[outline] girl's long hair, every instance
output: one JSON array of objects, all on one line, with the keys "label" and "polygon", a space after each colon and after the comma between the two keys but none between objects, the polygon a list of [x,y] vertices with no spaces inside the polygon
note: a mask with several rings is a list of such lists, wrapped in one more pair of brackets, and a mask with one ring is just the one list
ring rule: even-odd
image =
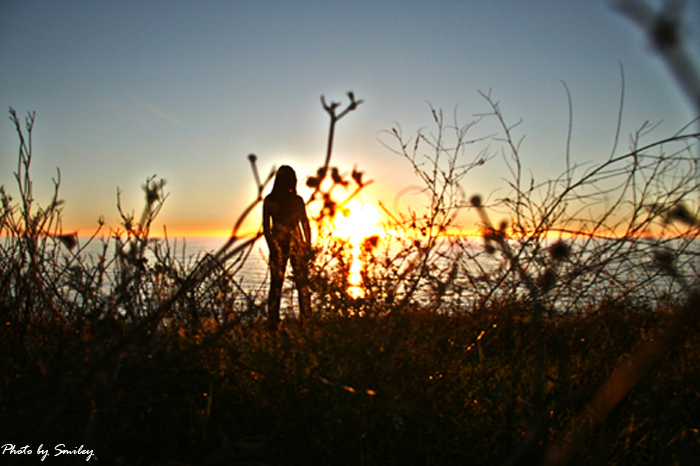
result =
[{"label": "girl's long hair", "polygon": [[275,196],[283,196],[290,193],[296,194],[296,189],[297,179],[296,174],[293,168],[287,165],[283,165],[278,168],[272,190],[271,194]]}]

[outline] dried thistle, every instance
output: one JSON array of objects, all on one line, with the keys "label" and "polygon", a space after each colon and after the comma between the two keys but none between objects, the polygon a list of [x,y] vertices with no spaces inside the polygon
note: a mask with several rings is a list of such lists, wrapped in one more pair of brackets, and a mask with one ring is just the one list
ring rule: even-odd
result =
[{"label": "dried thistle", "polygon": [[379,241],[379,237],[378,235],[374,235],[368,237],[363,240],[362,247],[363,251],[367,252],[371,252],[373,250],[378,246]]},{"label": "dried thistle", "polygon": [[358,186],[359,187],[363,187],[364,185],[362,178],[363,178],[364,172],[361,172],[354,168],[351,175],[352,179],[355,181]]},{"label": "dried thistle", "polygon": [[667,222],[678,221],[687,225],[692,226],[696,225],[697,221],[695,217],[689,211],[684,204],[680,203],[669,210],[667,217]]},{"label": "dried thistle", "polygon": [[565,259],[569,257],[570,253],[570,247],[565,241],[558,241],[548,248],[549,256],[556,261],[560,261]]},{"label": "dried thistle", "polygon": [[76,247],[77,243],[77,233],[71,233],[73,234],[69,234],[59,235],[55,237],[70,250],[72,250]]}]

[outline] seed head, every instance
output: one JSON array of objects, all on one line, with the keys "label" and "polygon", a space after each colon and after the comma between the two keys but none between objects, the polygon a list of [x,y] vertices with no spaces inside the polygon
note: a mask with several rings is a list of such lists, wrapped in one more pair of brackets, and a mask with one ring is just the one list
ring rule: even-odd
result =
[{"label": "seed head", "polygon": [[676,220],[689,226],[695,225],[696,221],[695,217],[687,209],[684,204],[678,204],[671,209],[668,216],[670,220]]},{"label": "seed head", "polygon": [[565,259],[569,257],[570,251],[570,247],[566,242],[562,241],[558,241],[551,246],[550,246],[548,250],[550,255],[553,259],[558,261]]},{"label": "seed head", "polygon": [[63,243],[69,250],[72,250],[77,244],[77,233],[72,233],[74,234],[69,234],[61,235],[57,236],[57,239]]},{"label": "seed head", "polygon": [[654,262],[659,269],[668,274],[672,276],[676,276],[675,262],[673,254],[669,251],[660,249],[654,252]]},{"label": "seed head", "polygon": [[363,174],[365,172],[361,172],[354,168],[351,176],[355,182],[356,182],[359,187],[363,187],[364,185],[362,180]]},{"label": "seed head", "polygon": [[651,31],[651,36],[655,46],[662,50],[677,47],[681,41],[680,26],[677,21],[667,18],[658,18]]},{"label": "seed head", "polygon": [[542,292],[547,293],[553,288],[556,283],[557,277],[557,273],[555,269],[550,267],[551,268],[546,269],[544,273],[539,277],[538,283]]},{"label": "seed head", "polygon": [[378,235],[375,235],[368,237],[363,241],[362,246],[362,247],[365,252],[369,252],[375,249],[378,245],[379,240],[379,236]]}]

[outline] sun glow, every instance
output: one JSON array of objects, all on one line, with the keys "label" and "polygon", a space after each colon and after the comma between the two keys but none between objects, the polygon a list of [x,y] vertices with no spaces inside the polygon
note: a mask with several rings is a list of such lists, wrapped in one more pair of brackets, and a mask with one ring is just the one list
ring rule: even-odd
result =
[{"label": "sun glow", "polygon": [[338,213],[334,221],[335,227],[335,232],[338,237],[345,239],[353,245],[361,245],[365,238],[382,233],[381,220],[377,211],[369,205],[353,199]]},{"label": "sun glow", "polygon": [[353,199],[338,213],[334,221],[336,236],[348,242],[352,248],[352,263],[350,268],[348,292],[352,298],[359,298],[364,296],[361,274],[362,265],[360,257],[362,245],[366,238],[374,236],[381,236],[383,231],[381,224],[381,219],[379,214],[374,208],[355,199]]}]

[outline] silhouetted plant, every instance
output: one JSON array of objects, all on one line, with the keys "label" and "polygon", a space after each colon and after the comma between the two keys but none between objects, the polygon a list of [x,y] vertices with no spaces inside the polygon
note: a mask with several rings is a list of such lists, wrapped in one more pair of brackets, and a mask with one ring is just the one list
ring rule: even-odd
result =
[{"label": "silhouetted plant", "polygon": [[[445,168],[432,161],[432,169],[426,169],[417,162],[421,141],[427,141],[421,133],[414,140],[406,139],[397,128],[390,133],[401,149],[395,150],[411,162],[424,183],[422,190],[432,198],[423,215],[412,212],[404,216],[393,216],[393,228],[401,226],[404,245],[395,258],[408,257],[414,247],[414,259],[406,263],[407,276],[395,275],[392,282],[410,291],[426,285],[423,295],[433,302],[444,299],[445,293],[430,296],[428,283],[443,283],[437,289],[469,293],[473,298],[465,308],[484,307],[492,300],[500,301],[527,297],[537,318],[543,313],[560,312],[612,296],[618,299],[650,300],[653,304],[664,297],[659,291],[669,288],[692,286],[697,277],[691,274],[666,274],[652,263],[653,251],[672,248],[674,259],[690,265],[696,253],[697,213],[685,207],[694,204],[698,189],[692,146],[699,134],[684,128],[672,136],[647,144],[641,142],[654,128],[646,124],[632,137],[629,152],[617,156],[615,146],[607,160],[584,169],[572,161],[567,149],[567,170],[558,177],[539,183],[532,174],[525,180],[519,145],[512,136],[514,125],[507,124],[498,105],[488,95],[482,94],[491,109],[461,130],[473,129],[487,118],[497,121],[500,132],[466,141],[461,133],[455,145],[444,138],[441,118],[433,111],[438,130],[431,143],[438,154],[461,150],[467,142],[474,147],[475,160],[463,163],[456,157],[444,158]],[[467,201],[460,185],[467,172],[492,158],[489,144],[504,143],[503,159],[512,178],[507,180],[508,194],[500,199],[485,202],[479,195]],[[480,253],[471,239],[449,234],[448,229],[464,227],[455,223],[456,213],[468,207],[479,213],[484,247]],[[496,226],[486,211],[496,212],[503,220]],[[668,223],[672,217],[685,225],[678,229],[679,222]],[[474,143],[484,142],[485,149],[479,149]],[[440,258],[440,248],[449,252]]]},{"label": "silhouetted plant", "polygon": [[321,105],[328,115],[330,124],[325,159],[314,175],[307,177],[305,183],[312,191],[306,204],[311,211],[315,226],[316,236],[313,247],[315,260],[309,276],[313,292],[312,307],[318,315],[336,314],[349,315],[363,312],[360,308],[361,303],[350,294],[349,276],[353,259],[351,251],[352,247],[348,242],[342,239],[336,230],[334,219],[346,209],[347,204],[373,181],[364,178],[364,174],[355,167],[349,174],[341,172],[341,168],[331,165],[337,122],[363,103],[362,99],[357,100],[352,90],[346,94],[350,102],[341,110],[341,103],[333,101],[329,103],[321,95]]},{"label": "silhouetted plant", "polygon": [[[228,263],[206,254],[190,262],[177,260],[169,241],[150,238],[151,226],[165,202],[164,181],[149,177],[144,186],[145,200],[143,214],[137,219],[122,208],[119,193],[117,205],[124,228],[112,232],[112,239],[102,240],[101,253],[85,255],[86,247],[96,240],[104,222],[100,219],[97,230],[86,244],[79,245],[76,236],[61,232],[60,171],[48,207],[42,207],[34,200],[30,173],[35,115],[30,113],[23,128],[14,110],[10,108],[10,119],[15,125],[20,142],[16,177],[20,201],[16,204],[3,187],[0,232],[4,244],[0,248],[0,281],[3,291],[0,301],[3,337],[3,393],[2,426],[19,426],[17,434],[24,439],[44,441],[46,434],[57,440],[56,433],[74,431],[66,438],[91,443],[101,421],[120,405],[119,393],[153,369],[150,360],[166,353],[172,358],[182,358],[213,343],[223,330],[239,322],[242,291],[236,287],[235,271],[250,244],[237,245],[227,244],[219,256]],[[75,424],[76,418],[62,426],[68,413],[85,404],[92,407],[88,418]],[[172,348],[172,339],[188,336],[199,343],[193,347]],[[241,218],[234,228],[232,238],[237,239]],[[33,406],[31,414],[26,412],[26,406]],[[30,422],[20,423],[28,415]]]},{"label": "silhouetted plant", "polygon": [[434,132],[419,131],[415,138],[405,138],[399,125],[383,133],[395,142],[381,141],[391,151],[409,161],[423,185],[414,189],[426,198],[423,212],[415,212],[410,209],[405,213],[383,207],[388,219],[386,232],[392,242],[401,246],[386,251],[382,261],[387,265],[385,274],[374,269],[374,282],[388,288],[384,294],[392,299],[389,305],[397,304],[400,309],[419,295],[434,310],[440,309],[443,304],[449,309],[452,305],[450,298],[455,285],[456,265],[463,253],[454,247],[460,234],[460,225],[455,221],[458,215],[468,204],[461,183],[468,173],[487,162],[491,158],[486,151],[476,151],[475,155],[468,154],[468,150],[480,142],[488,140],[492,135],[472,135],[480,120],[475,120],[465,125],[458,124],[456,115],[452,126],[445,124],[443,113],[431,108]]},{"label": "silhouetted plant", "polygon": [[[414,157],[407,157],[423,180],[425,193],[441,193],[434,188],[442,182],[459,194],[443,205],[450,209],[437,209],[430,203],[423,216],[409,211],[409,216],[392,216],[394,225],[408,226],[406,238],[400,252],[384,262],[387,266],[380,274],[391,270],[392,259],[409,258],[411,247],[415,247],[417,260],[407,261],[404,270],[412,271],[421,262],[420,235],[429,236],[430,217],[430,212],[449,215],[468,206],[479,214],[483,246],[480,252],[471,239],[448,235],[443,227],[434,237],[434,255],[418,276],[428,309],[437,309],[445,299],[451,312],[493,312],[494,307],[505,313],[505,320],[497,325],[510,335],[517,322],[538,323],[525,341],[527,347],[542,345],[542,352],[553,338],[546,330],[550,324],[582,311],[587,316],[594,310],[626,305],[657,308],[682,307],[668,331],[660,330],[656,337],[642,341],[633,356],[636,378],[626,381],[623,366],[612,377],[607,389],[628,391],[637,384],[655,360],[667,353],[685,325],[695,321],[683,303],[689,297],[691,309],[694,305],[693,291],[699,282],[695,266],[698,251],[697,204],[698,185],[694,154],[700,134],[690,129],[693,122],[675,134],[650,143],[641,142],[657,128],[646,123],[630,138],[629,152],[617,154],[617,134],[610,154],[603,162],[587,167],[579,166],[571,156],[569,141],[565,152],[566,170],[559,176],[541,183],[528,173],[513,135],[515,126],[507,123],[498,104],[488,94],[482,94],[491,110],[476,117],[475,124],[491,118],[500,128],[488,141],[503,144],[503,158],[511,178],[506,180],[509,193],[504,197],[486,202],[477,194],[467,201],[460,187],[461,177],[448,170],[421,170]],[[543,364],[527,365],[535,382],[528,392],[531,399],[528,440],[512,453],[506,464],[515,464],[535,454],[535,446],[546,437],[548,421],[542,422],[537,413],[548,412],[556,399],[546,397],[547,367]],[[395,129],[391,134],[400,149],[394,151],[404,156],[410,147],[417,147],[421,134],[412,142]],[[441,149],[459,146],[446,141],[439,130],[433,146]],[[394,274],[394,283],[412,290],[406,275]],[[604,416],[620,401],[619,396],[605,409],[592,411]],[[572,407],[569,401],[559,399],[557,413]],[[506,219],[496,226],[489,218],[491,211]],[[489,153],[473,148],[478,161],[490,158]],[[596,385],[587,387],[585,401],[597,391]],[[521,302],[529,314],[524,316],[515,311]],[[588,421],[583,414],[580,423],[571,425],[572,432]],[[437,293],[431,295],[430,283],[437,283]],[[529,352],[537,358],[546,358],[546,353]],[[448,166],[462,166],[460,162],[450,160]],[[465,306],[461,294],[472,297]],[[505,368],[500,367],[488,376],[493,377]],[[439,256],[440,247],[451,254]],[[446,300],[447,290],[452,289],[451,300]],[[433,120],[441,124],[433,110]],[[477,165],[464,164],[470,169]]]},{"label": "silhouetted plant", "polygon": [[611,6],[636,24],[640,28],[656,51],[660,54],[669,70],[673,75],[678,85],[686,94],[688,100],[694,107],[697,115],[700,116],[700,66],[687,45],[688,35],[686,30],[685,17],[687,12],[685,2],[681,1],[664,1],[658,10],[653,6],[641,0],[612,0]]}]

